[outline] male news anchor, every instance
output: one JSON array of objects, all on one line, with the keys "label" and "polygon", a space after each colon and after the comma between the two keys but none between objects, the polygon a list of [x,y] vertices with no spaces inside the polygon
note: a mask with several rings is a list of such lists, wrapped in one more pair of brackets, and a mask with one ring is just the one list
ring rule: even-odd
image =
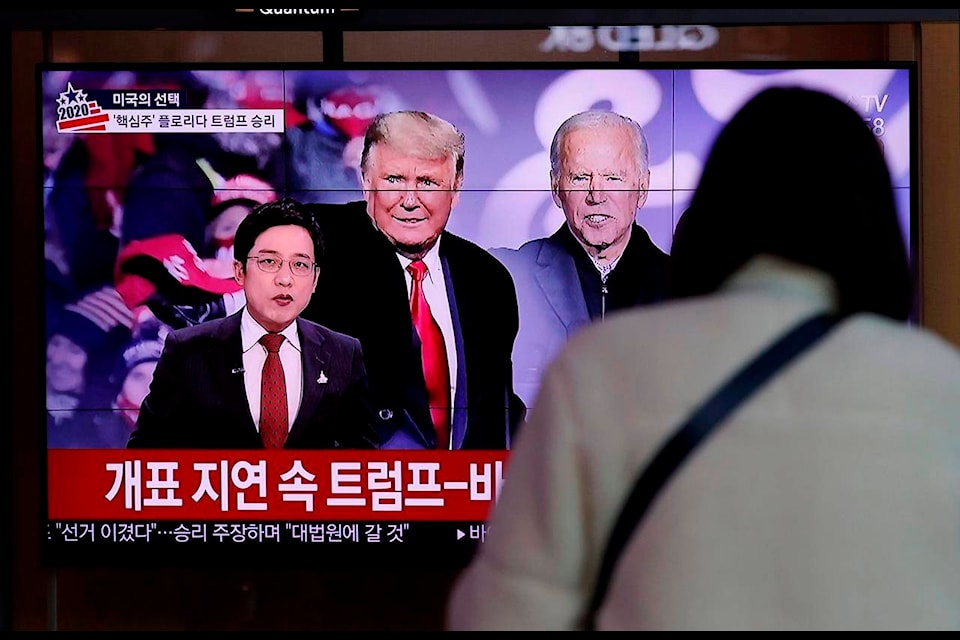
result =
[{"label": "male news anchor", "polygon": [[522,421],[525,408],[513,391],[511,354],[518,329],[517,301],[513,282],[505,267],[481,247],[444,230],[463,184],[464,136],[450,122],[422,111],[397,111],[378,115],[366,130],[360,165],[365,200],[341,205],[314,204],[314,211],[328,244],[328,266],[320,276],[317,292],[303,316],[358,338],[362,344],[384,448],[443,449],[509,449],[514,428]]},{"label": "male news anchor", "polygon": [[323,253],[322,237],[314,219],[296,200],[286,199],[258,206],[239,224],[235,239],[234,277],[244,290],[246,305],[237,313],[177,330],[168,335],[148,393],[141,406],[137,425],[128,442],[128,448],[252,449],[267,448],[305,449],[374,448],[378,444],[366,402],[366,373],[359,341],[298,317],[315,290]]}]

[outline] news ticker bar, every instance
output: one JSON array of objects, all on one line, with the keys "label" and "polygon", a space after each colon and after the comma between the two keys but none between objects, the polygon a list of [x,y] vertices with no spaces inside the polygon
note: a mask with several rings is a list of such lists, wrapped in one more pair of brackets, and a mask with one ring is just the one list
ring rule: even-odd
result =
[{"label": "news ticker bar", "polygon": [[55,545],[72,546],[100,545],[105,546],[222,546],[226,547],[300,545],[376,545],[384,547],[415,546],[424,544],[467,545],[484,542],[489,529],[487,524],[480,522],[207,522],[166,522],[48,521],[45,531],[46,541]]},{"label": "news ticker bar", "polygon": [[501,490],[508,457],[508,451],[258,450],[84,450],[58,449],[47,451],[47,514],[51,521],[122,521],[145,522],[178,521],[219,522],[338,522],[485,521]]},{"label": "news ticker bar", "polygon": [[342,567],[379,569],[400,566],[445,568],[466,566],[490,530],[483,522],[245,522],[168,522],[48,521],[41,541],[42,565],[52,568],[81,567],[132,567],[195,568],[221,566],[232,568],[257,567],[273,569]]}]

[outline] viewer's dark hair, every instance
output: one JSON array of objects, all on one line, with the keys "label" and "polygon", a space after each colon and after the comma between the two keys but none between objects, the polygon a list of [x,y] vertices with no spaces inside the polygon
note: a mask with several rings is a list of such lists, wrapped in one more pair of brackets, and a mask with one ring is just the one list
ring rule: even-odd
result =
[{"label": "viewer's dark hair", "polygon": [[234,241],[234,257],[246,267],[246,259],[260,234],[272,227],[286,225],[294,225],[302,227],[310,234],[314,248],[314,260],[318,267],[322,265],[324,250],[321,231],[312,214],[306,206],[295,199],[287,197],[276,201],[260,205],[252,210],[239,224]]},{"label": "viewer's dark hair", "polygon": [[900,321],[909,318],[912,292],[906,245],[898,221],[890,176],[878,139],[854,109],[826,93],[792,86],[764,89],[745,104],[719,134],[707,160],[691,204],[678,224],[671,251],[671,288],[676,297],[711,293],[750,258],[764,253],[816,268],[832,277],[837,287],[840,313],[874,312]]}]

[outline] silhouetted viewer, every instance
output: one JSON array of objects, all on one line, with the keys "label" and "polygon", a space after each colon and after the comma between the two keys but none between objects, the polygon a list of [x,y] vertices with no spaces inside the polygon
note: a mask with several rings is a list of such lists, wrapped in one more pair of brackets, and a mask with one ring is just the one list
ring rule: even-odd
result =
[{"label": "silhouetted viewer", "polygon": [[[518,438],[485,543],[453,589],[449,611],[450,629],[573,629],[585,626],[593,602],[598,629],[957,629],[960,610],[960,350],[925,329],[908,326],[911,278],[888,171],[877,141],[855,111],[830,95],[799,88],[772,88],[759,93],[736,114],[715,141],[690,207],[676,232],[671,255],[674,300],[633,310],[579,332],[548,370],[538,401]],[[679,461],[629,535],[610,576],[609,590],[597,604],[592,596],[614,524],[642,471],[693,410],[753,358],[790,329],[825,312],[841,321],[721,420],[692,453]],[[803,131],[784,124],[786,114],[802,115]]]}]

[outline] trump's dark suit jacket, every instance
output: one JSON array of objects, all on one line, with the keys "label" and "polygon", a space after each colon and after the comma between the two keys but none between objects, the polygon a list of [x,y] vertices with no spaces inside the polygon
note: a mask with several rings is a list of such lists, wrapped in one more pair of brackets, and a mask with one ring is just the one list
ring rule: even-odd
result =
[{"label": "trump's dark suit jacket", "polygon": [[[128,443],[128,448],[194,448],[255,449],[263,447],[254,419],[251,415],[244,384],[241,333],[241,311],[224,318],[210,321],[175,331],[168,335],[147,396],[142,404],[137,426]],[[366,377],[361,348],[357,340],[299,318],[297,324],[301,346],[303,373],[303,394],[300,407],[284,447],[290,449],[375,448],[377,443],[365,397]]]},{"label": "trump's dark suit jacket", "polygon": [[[436,441],[431,422],[421,361],[419,341],[411,317],[404,271],[390,242],[375,228],[366,211],[366,204],[362,201],[339,205],[312,205],[325,237],[326,257],[321,267],[318,288],[303,316],[361,340],[372,395],[380,420],[379,428],[384,448],[434,448]],[[451,433],[453,449],[509,449],[511,434],[523,418],[524,407],[513,391],[511,354],[518,327],[516,292],[508,271],[483,248],[445,231],[440,241],[440,255],[454,327],[458,360],[458,375]]]}]

